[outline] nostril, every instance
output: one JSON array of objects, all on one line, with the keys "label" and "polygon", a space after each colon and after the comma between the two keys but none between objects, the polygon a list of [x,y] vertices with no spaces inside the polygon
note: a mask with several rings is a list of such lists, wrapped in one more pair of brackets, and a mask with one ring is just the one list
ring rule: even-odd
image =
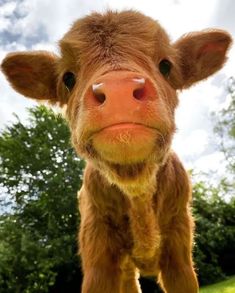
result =
[{"label": "nostril", "polygon": [[145,85],[146,81],[145,78],[141,77],[136,77],[132,79],[135,84],[135,89],[133,91],[133,97],[138,100],[143,100],[145,96]]},{"label": "nostril", "polygon": [[106,97],[101,88],[103,84],[104,83],[97,83],[99,84],[94,84],[92,85],[92,89],[93,95],[96,100],[99,104],[103,104],[105,102],[106,98]]},{"label": "nostril", "polygon": [[93,94],[96,100],[101,104],[103,104],[105,102],[106,98],[105,94],[104,93],[94,92],[93,93]]},{"label": "nostril", "polygon": [[138,100],[143,100],[145,96],[145,91],[144,86],[143,88],[139,88],[134,90],[133,93],[133,97]]}]

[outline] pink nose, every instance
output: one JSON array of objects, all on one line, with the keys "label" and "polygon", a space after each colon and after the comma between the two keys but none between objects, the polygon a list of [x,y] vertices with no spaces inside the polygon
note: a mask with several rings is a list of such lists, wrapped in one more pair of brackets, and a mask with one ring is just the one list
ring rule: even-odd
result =
[{"label": "pink nose", "polygon": [[101,105],[114,108],[121,107],[126,108],[124,109],[132,108],[141,102],[147,101],[157,94],[156,92],[151,84],[148,79],[132,72],[126,71],[114,71],[106,74],[97,80],[92,84],[89,97],[89,106],[99,106]]}]

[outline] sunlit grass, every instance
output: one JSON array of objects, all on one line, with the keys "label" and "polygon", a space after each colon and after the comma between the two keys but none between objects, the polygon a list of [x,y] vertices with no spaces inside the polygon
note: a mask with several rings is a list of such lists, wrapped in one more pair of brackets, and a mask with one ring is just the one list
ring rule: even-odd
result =
[{"label": "sunlit grass", "polygon": [[229,279],[216,284],[204,287],[200,289],[200,293],[235,293],[235,276],[231,278],[229,278]]}]

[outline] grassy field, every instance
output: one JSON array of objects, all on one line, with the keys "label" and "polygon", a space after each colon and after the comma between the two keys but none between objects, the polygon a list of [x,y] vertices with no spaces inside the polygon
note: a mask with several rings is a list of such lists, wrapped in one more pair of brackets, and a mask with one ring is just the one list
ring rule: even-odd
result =
[{"label": "grassy field", "polygon": [[235,293],[235,276],[231,278],[229,278],[229,279],[219,283],[209,286],[204,287],[200,289],[200,293]]}]

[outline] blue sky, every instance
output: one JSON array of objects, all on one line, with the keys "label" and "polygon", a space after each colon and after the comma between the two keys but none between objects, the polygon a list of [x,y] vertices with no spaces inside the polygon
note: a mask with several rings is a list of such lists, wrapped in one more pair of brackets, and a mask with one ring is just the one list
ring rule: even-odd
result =
[{"label": "blue sky", "polygon": [[[173,42],[184,33],[211,27],[217,27],[227,30],[235,37],[235,0],[212,0],[208,1],[200,0],[127,0],[90,0],[59,0],[55,1],[47,0],[0,0],[0,62],[8,52],[40,49],[58,52],[57,42],[70,27],[75,20],[93,11],[104,11],[108,8],[119,9],[134,8],[158,20],[168,32]],[[219,172],[223,157],[217,149],[212,131],[213,125],[210,112],[219,110],[227,101],[225,88],[228,77],[235,76],[235,50],[233,46],[229,55],[229,59],[224,69],[217,74],[205,81],[180,94],[180,105],[177,111],[176,119],[178,128],[173,146],[188,168],[192,168],[198,170]],[[37,104],[25,98],[14,92],[10,87],[0,72],[0,128],[14,119],[13,112],[23,119],[27,117],[26,107]]]}]

